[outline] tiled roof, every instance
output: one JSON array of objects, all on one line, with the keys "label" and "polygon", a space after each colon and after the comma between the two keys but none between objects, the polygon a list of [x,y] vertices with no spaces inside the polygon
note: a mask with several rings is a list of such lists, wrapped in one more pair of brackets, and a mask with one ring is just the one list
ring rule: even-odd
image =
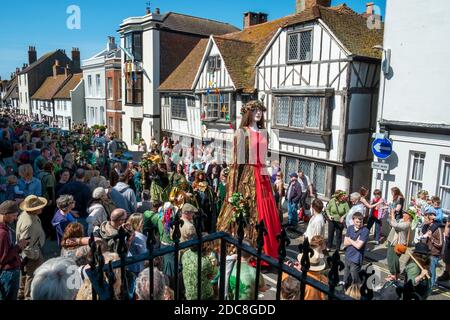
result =
[{"label": "tiled roof", "polygon": [[83,76],[82,72],[71,76],[70,78],[61,88],[53,97],[55,99],[71,99],[70,92],[73,90],[78,86]]},{"label": "tiled roof", "polygon": [[172,12],[168,12],[163,18],[163,28],[167,28],[172,30],[201,35],[208,36],[212,34],[219,34],[217,35],[238,31],[239,29],[227,23],[211,20],[203,18],[186,15]]},{"label": "tiled roof", "polygon": [[185,59],[168,77],[161,85],[159,88],[160,91],[181,91],[183,90],[190,91],[197,72],[198,70],[207,45],[209,39],[202,39],[197,45],[189,54]]},{"label": "tiled roof", "polygon": [[329,8],[320,7],[320,14],[322,19],[341,42],[354,56],[368,57],[372,58],[381,59],[381,51],[372,49],[374,46],[383,44],[383,35],[384,25],[382,24],[380,29],[370,29],[369,27],[367,18],[360,14],[358,14],[346,6],[342,4],[341,6]]},{"label": "tiled roof", "polygon": [[5,95],[3,100],[12,99],[18,98],[18,80],[17,76],[14,76],[14,77],[10,82],[8,85],[7,93]]},{"label": "tiled roof", "polygon": [[20,72],[19,71],[19,75],[27,73],[39,65],[47,59],[49,58],[57,52],[59,51],[54,51],[52,52],[47,53],[42,56],[36,61]]},{"label": "tiled roof", "polygon": [[[242,90],[246,93],[253,93],[255,80],[255,64],[280,27],[281,28],[322,18],[323,20],[351,54],[365,57],[380,58],[380,53],[371,48],[376,45],[381,45],[383,41],[383,30],[370,30],[367,26],[367,20],[362,15],[358,14],[345,5],[327,8],[318,6],[306,10],[300,13],[291,15],[261,24],[249,27],[241,31],[222,35],[213,36],[214,40],[217,45],[224,60],[224,63],[237,90]],[[165,91],[185,89],[191,88],[198,69],[194,67],[200,65],[206,43],[198,44],[194,50],[168,78],[159,89]]]},{"label": "tiled roof", "polygon": [[36,100],[51,100],[61,87],[64,85],[68,78],[67,79],[65,75],[58,75],[55,77],[51,76],[46,79],[42,85],[36,92],[32,97],[31,99]]}]

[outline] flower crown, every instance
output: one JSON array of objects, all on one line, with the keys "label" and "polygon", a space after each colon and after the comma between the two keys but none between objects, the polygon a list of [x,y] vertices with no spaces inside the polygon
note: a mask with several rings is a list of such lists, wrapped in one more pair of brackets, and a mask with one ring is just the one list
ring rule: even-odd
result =
[{"label": "flower crown", "polygon": [[245,115],[248,111],[253,111],[257,109],[261,109],[263,113],[264,112],[267,110],[262,101],[258,100],[253,100],[244,105],[243,106],[241,109],[241,115]]}]

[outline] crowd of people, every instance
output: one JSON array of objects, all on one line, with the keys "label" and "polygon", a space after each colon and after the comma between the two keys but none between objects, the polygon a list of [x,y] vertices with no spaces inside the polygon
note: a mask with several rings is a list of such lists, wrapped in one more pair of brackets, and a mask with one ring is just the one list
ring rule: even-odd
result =
[{"label": "crowd of people", "polygon": [[[153,138],[149,148],[142,139],[138,149],[144,152],[140,162],[121,160],[118,151],[116,135],[105,128],[91,129],[84,125],[76,126],[67,136],[43,126],[34,127],[26,116],[11,116],[3,112],[0,122],[0,300],[16,299],[53,300],[92,300],[92,287],[86,273],[91,258],[90,237],[94,237],[96,247],[100,248],[106,263],[119,259],[119,233],[125,231],[127,235],[126,251],[129,257],[137,256],[148,251],[147,230],[156,229],[156,248],[174,245],[172,223],[176,214],[182,219],[180,242],[197,238],[195,216],[205,216],[203,230],[204,234],[216,232],[221,208],[228,203],[227,190],[230,167],[214,160],[214,150],[204,144],[183,148],[179,142],[165,136],[160,144]],[[386,281],[398,281],[403,271],[425,299],[438,280],[449,280],[449,227],[437,197],[429,198],[424,190],[408,205],[398,188],[392,188],[392,202],[382,199],[380,190],[374,190],[372,200],[368,199],[368,190],[363,187],[352,194],[338,189],[326,205],[318,197],[310,180],[302,171],[283,173],[278,163],[273,162],[269,170],[270,181],[281,224],[284,212],[288,211],[286,229],[296,233],[300,222],[308,225],[303,236],[314,250],[308,275],[316,280],[327,283],[325,258],[334,250],[345,252],[345,270],[342,284],[348,294],[358,298],[361,282],[360,275],[372,227],[374,227],[374,244],[382,243],[382,225],[386,220],[391,229],[386,241],[390,275]],[[115,270],[114,298],[123,299],[126,293],[130,299],[149,300],[149,267],[146,261],[127,266],[126,275],[128,292],[124,293],[120,268]],[[219,252],[215,243],[206,243],[202,251],[201,276],[202,300],[218,299],[219,267]],[[154,299],[174,299],[175,261],[171,254],[155,259]],[[189,300],[197,298],[197,281],[198,247],[182,251],[179,259],[180,269],[181,297]],[[257,280],[261,292],[268,290],[263,278],[257,279],[254,258],[243,251],[241,265],[239,299],[253,299]],[[230,299],[236,297],[236,253],[227,255],[226,294]],[[283,274],[282,299],[299,299],[300,281]],[[45,260],[43,249],[50,241],[57,241],[60,257]],[[307,285],[305,298],[311,300],[326,300],[326,295]],[[445,272],[438,278],[435,271],[441,258],[446,265]],[[410,259],[404,270],[400,270],[400,255],[409,255]],[[286,262],[294,268],[301,269],[299,254],[297,263]],[[416,247],[411,253],[407,247],[411,239]],[[80,285],[68,286],[75,276]],[[286,184],[284,173],[291,178]],[[251,241],[244,240],[244,244],[253,245]]]}]

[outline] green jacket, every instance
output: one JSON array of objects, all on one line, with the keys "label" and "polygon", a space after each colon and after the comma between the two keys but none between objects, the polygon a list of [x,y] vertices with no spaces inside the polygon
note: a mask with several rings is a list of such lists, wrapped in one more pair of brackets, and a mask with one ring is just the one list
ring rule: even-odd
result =
[{"label": "green jacket", "polygon": [[163,242],[167,244],[172,244],[173,242],[169,233],[168,235],[164,229],[164,226],[162,222],[162,216],[161,218],[159,212],[147,211],[144,214],[144,230],[148,228],[152,225],[158,229],[159,234],[161,242]]},{"label": "green jacket", "polygon": [[334,221],[339,221],[341,217],[345,215],[350,209],[350,208],[347,202],[343,202],[339,203],[333,197],[328,203],[326,209],[326,213],[328,217],[333,217]]},{"label": "green jacket", "polygon": [[416,293],[420,296],[422,300],[426,300],[430,294],[431,292],[431,280],[425,278],[423,279],[418,283],[415,282],[415,278],[421,274],[421,270],[417,264],[413,261],[410,261],[405,267],[404,273],[405,271],[406,275],[406,281],[407,281],[411,280],[414,286]]}]

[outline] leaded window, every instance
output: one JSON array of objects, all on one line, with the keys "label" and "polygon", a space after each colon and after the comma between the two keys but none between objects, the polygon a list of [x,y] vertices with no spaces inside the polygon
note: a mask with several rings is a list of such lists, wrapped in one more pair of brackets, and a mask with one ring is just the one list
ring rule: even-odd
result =
[{"label": "leaded window", "polygon": [[172,96],[171,99],[171,108],[172,118],[178,118],[185,119],[187,118],[186,107],[186,98],[182,96]]},{"label": "leaded window", "polygon": [[322,163],[310,161],[302,159],[298,159],[291,157],[285,157],[281,157],[282,169],[285,174],[285,182],[289,183],[290,179],[288,175],[294,172],[298,173],[298,172],[302,171],[306,177],[308,177],[309,180],[313,185],[318,195],[327,196],[327,172],[328,166]]},{"label": "leaded window", "polygon": [[300,129],[310,128],[311,129],[321,129],[322,126],[326,130],[329,125],[324,119],[322,124],[321,116],[322,100],[325,98],[317,97],[299,97],[295,96],[293,97],[283,96],[276,98],[275,115],[275,125]]},{"label": "leaded window", "polygon": [[307,30],[309,31],[304,31],[296,33],[289,34],[288,39],[288,61],[308,61],[312,59],[312,30]]}]

